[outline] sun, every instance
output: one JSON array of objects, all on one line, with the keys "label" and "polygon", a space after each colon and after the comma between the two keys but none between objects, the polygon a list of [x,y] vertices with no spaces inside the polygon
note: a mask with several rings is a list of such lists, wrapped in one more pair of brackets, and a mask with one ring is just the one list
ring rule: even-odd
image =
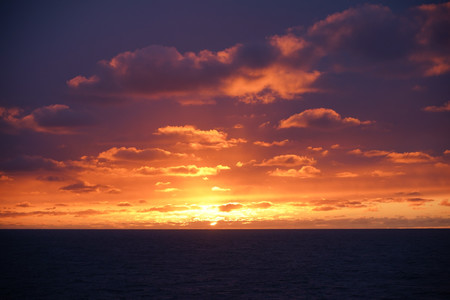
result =
[{"label": "sun", "polygon": [[210,225],[210,226],[214,226],[217,225],[217,221],[213,221],[215,222],[211,222]]}]

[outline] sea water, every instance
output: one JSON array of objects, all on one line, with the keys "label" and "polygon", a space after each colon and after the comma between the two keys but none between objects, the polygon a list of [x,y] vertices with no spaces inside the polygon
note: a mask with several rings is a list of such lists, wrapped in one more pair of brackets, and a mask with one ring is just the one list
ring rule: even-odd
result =
[{"label": "sea water", "polygon": [[0,230],[1,256],[0,299],[450,299],[450,230],[410,230]]}]

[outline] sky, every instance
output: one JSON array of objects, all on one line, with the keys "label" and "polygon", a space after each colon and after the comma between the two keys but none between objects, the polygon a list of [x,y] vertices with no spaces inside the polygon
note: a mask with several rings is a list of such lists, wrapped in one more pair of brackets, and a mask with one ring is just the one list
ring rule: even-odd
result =
[{"label": "sky", "polygon": [[230,229],[281,228],[449,228],[450,221],[450,1],[163,1],[5,1],[1,2],[0,98],[0,228],[67,228],[184,229],[211,228]]}]

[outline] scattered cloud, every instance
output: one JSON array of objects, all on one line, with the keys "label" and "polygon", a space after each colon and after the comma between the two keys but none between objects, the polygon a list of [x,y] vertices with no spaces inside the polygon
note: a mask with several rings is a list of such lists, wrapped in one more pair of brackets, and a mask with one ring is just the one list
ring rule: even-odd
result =
[{"label": "scattered cloud", "polygon": [[424,111],[429,112],[446,112],[450,111],[450,101],[448,101],[441,106],[428,106],[423,109]]},{"label": "scattered cloud", "polygon": [[238,138],[239,139],[234,138],[228,139],[227,137],[227,133],[215,129],[209,130],[202,130],[198,129],[194,126],[190,125],[186,125],[184,126],[169,126],[163,127],[158,129],[156,134],[169,136],[175,138],[178,144],[183,144],[191,148],[196,149],[215,149],[217,150],[236,146],[240,143],[246,143],[246,139]]},{"label": "scattered cloud", "polygon": [[3,172],[0,171],[0,181],[13,181],[13,178],[9,176],[8,176]]},{"label": "scattered cloud", "polygon": [[98,192],[101,186],[102,185],[91,185],[88,183],[81,181],[79,181],[79,182],[65,186],[61,187],[60,190],[73,192],[76,193],[83,193]]},{"label": "scattered cloud", "polygon": [[341,172],[336,174],[336,177],[343,178],[351,178],[358,177],[359,175],[355,173],[351,172]]},{"label": "scattered cloud", "polygon": [[133,206],[128,202],[119,202],[117,205],[117,206],[126,207]]},{"label": "scattered cloud", "polygon": [[157,192],[161,192],[165,193],[176,192],[180,190],[181,189],[175,188],[167,188],[163,189],[154,190]]},{"label": "scattered cloud", "polygon": [[228,203],[223,205],[218,206],[219,211],[224,212],[231,212],[232,210],[236,210],[240,209],[244,207],[245,206],[239,203]]},{"label": "scattered cloud", "polygon": [[217,186],[213,186],[211,189],[211,191],[215,191],[222,192],[230,191],[232,189],[226,188],[222,188]]},{"label": "scattered cloud", "polygon": [[306,178],[310,178],[315,177],[319,175],[321,171],[318,169],[312,166],[303,166],[303,167],[297,170],[298,169],[287,169],[289,170],[278,169],[278,168],[273,171],[269,171],[268,173],[270,176],[289,177]]},{"label": "scattered cloud", "polygon": [[252,208],[261,209],[265,209],[269,208],[273,206],[273,202],[263,201],[261,202],[257,202],[248,204],[247,207]]},{"label": "scattered cloud", "polygon": [[142,210],[139,212],[158,212],[162,213],[169,212],[184,211],[194,209],[196,208],[196,206],[180,205],[174,205],[168,204],[168,205],[156,207],[154,207],[147,209]]},{"label": "scattered cloud", "polygon": [[24,207],[24,208],[28,207],[32,207],[31,203],[27,201],[23,202],[21,202],[16,204],[17,207]]},{"label": "scattered cloud", "polygon": [[390,161],[396,163],[406,164],[415,163],[421,163],[432,162],[436,161],[436,157],[434,157],[426,153],[418,151],[416,152],[402,152],[404,153],[385,151],[379,150],[375,150],[361,151],[360,149],[356,149],[348,152],[349,154],[360,155],[371,158],[374,157],[381,157],[385,158]]},{"label": "scattered cloud", "polygon": [[98,158],[100,159],[112,161],[122,160],[129,161],[148,161],[164,159],[171,157],[187,157],[187,154],[174,153],[158,148],[154,148],[138,149],[134,147],[123,147],[117,148],[116,146],[98,154]]},{"label": "scattered cloud", "polygon": [[255,164],[255,166],[275,166],[290,167],[304,165],[311,165],[316,163],[315,159],[304,156],[300,156],[293,154],[284,154],[286,155],[282,155],[276,156],[270,159],[264,160],[260,163],[259,164]]},{"label": "scattered cloud", "polygon": [[37,211],[24,212],[10,211],[0,211],[0,218],[12,218],[32,216],[57,216],[72,215],[76,217],[82,217],[94,215],[106,214],[112,211],[100,211],[92,209],[86,209],[88,210],[72,211],[57,211],[53,210]]},{"label": "scattered cloud", "polygon": [[280,141],[274,141],[270,143],[261,141],[256,141],[252,144],[259,146],[266,147],[279,146],[283,146],[285,145],[290,141],[287,139]]},{"label": "scattered cloud", "polygon": [[355,126],[371,124],[371,121],[361,121],[355,118],[350,117],[342,118],[340,114],[331,109],[323,108],[317,108],[315,109],[309,109],[297,114],[295,114],[286,119],[280,121],[278,128],[293,128],[291,127],[304,128],[333,129],[340,128],[348,126]]},{"label": "scattered cloud", "polygon": [[172,176],[189,177],[208,176],[217,175],[221,171],[230,169],[230,167],[221,165],[217,165],[216,167],[198,167],[195,165],[180,165],[182,166],[166,167],[154,167],[144,166],[134,170],[136,173],[144,175],[157,175]]},{"label": "scattered cloud", "polygon": [[388,171],[378,170],[374,170],[371,174],[372,176],[381,177],[387,177],[396,176],[405,175],[405,173],[404,172],[396,171]]}]

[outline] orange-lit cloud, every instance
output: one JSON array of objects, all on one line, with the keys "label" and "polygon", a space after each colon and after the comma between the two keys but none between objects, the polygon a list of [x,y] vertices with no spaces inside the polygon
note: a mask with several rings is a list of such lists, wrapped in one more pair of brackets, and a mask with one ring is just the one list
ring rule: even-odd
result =
[{"label": "orange-lit cloud", "polygon": [[289,170],[278,169],[278,168],[273,171],[269,171],[268,173],[270,176],[289,177],[306,178],[310,178],[318,176],[321,172],[320,170],[312,166],[304,166],[299,169],[287,169]]},{"label": "orange-lit cloud", "polygon": [[163,167],[154,167],[144,166],[134,170],[137,174],[148,175],[152,175],[157,176],[155,175],[174,176],[189,177],[208,176],[217,175],[221,171],[230,169],[230,167],[221,165],[217,165],[216,167],[198,167],[195,165],[185,165],[187,166],[181,165],[183,166]]},{"label": "orange-lit cloud", "polygon": [[283,146],[285,145],[290,141],[287,139],[280,141],[266,142],[260,141],[256,141],[252,144],[254,144],[258,146],[266,147],[279,146]]},{"label": "orange-lit cloud", "polygon": [[240,209],[244,207],[242,204],[238,203],[226,203],[228,204],[221,205],[217,208],[221,211],[224,212],[231,212],[229,211]]},{"label": "orange-lit cloud", "polygon": [[260,163],[254,165],[257,166],[276,166],[291,167],[303,165],[311,165],[316,163],[315,159],[304,156],[300,156],[293,154],[286,154],[284,155],[280,155],[263,161]]},{"label": "orange-lit cloud", "polygon": [[329,129],[340,128],[346,126],[354,126],[370,124],[372,121],[361,121],[355,118],[350,117],[342,118],[340,114],[331,109],[323,108],[317,108],[315,109],[309,109],[297,114],[295,114],[286,119],[280,121],[278,128],[292,128],[290,127],[306,128],[310,127],[312,128]]},{"label": "orange-lit cloud", "polygon": [[[197,53],[189,52],[182,54],[175,48],[155,45],[133,51],[129,51],[119,54],[110,60],[100,62],[101,73],[88,77],[79,75],[67,81],[68,87],[96,95],[115,95],[151,98],[164,95],[179,97],[181,101],[192,98],[197,92],[197,100],[199,91],[207,98],[221,95],[237,97],[246,102],[271,102],[277,97],[289,99],[296,95],[315,90],[310,86],[320,75],[319,71],[294,68],[283,60],[291,55],[293,51],[287,51],[286,42],[273,42],[259,45],[247,45],[239,44],[224,50],[216,52],[204,50]],[[245,100],[252,96],[254,100]]]},{"label": "orange-lit cloud", "polygon": [[450,111],[450,101],[448,101],[441,106],[428,106],[424,108],[424,111],[431,112],[445,112]]},{"label": "orange-lit cloud", "polygon": [[363,155],[367,157],[383,157],[394,163],[410,164],[411,163],[421,163],[432,162],[436,161],[436,157],[434,157],[426,153],[418,151],[419,152],[406,152],[402,153],[385,151],[377,150],[361,151],[360,149],[356,149],[349,152],[349,153],[359,155]]},{"label": "orange-lit cloud", "polygon": [[110,160],[112,161],[117,160],[125,160],[148,161],[161,159],[165,159],[171,157],[186,157],[186,154],[174,153],[158,148],[154,148],[138,149],[134,147],[122,147],[118,148],[114,147],[100,153],[98,156],[99,159]]},{"label": "orange-lit cloud", "polygon": [[235,138],[227,139],[227,133],[215,129],[209,130],[203,130],[197,129],[195,126],[187,125],[184,126],[169,126],[163,127],[158,129],[156,134],[161,135],[165,135],[176,139],[177,143],[182,144],[194,149],[216,149],[216,150],[228,148],[236,146],[240,143],[246,143],[246,140],[241,138]]}]

